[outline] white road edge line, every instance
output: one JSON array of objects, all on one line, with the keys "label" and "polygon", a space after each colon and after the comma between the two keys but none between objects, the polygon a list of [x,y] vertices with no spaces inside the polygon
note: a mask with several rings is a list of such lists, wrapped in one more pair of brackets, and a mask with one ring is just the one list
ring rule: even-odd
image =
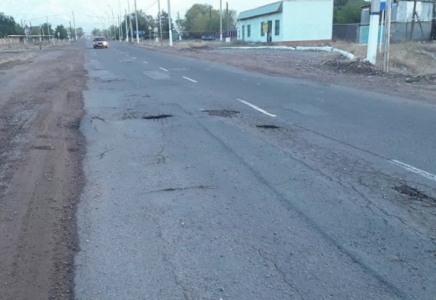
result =
[{"label": "white road edge line", "polygon": [[148,64],[148,62],[144,61],[143,62],[144,64]]},{"label": "white road edge line", "polygon": [[168,70],[164,68],[160,67],[160,69],[166,72],[168,72]]},{"label": "white road edge line", "polygon": [[132,59],[136,59],[136,57],[132,57]]},{"label": "white road edge line", "polygon": [[390,162],[409,171],[422,176],[430,180],[435,181],[436,181],[436,175],[432,174],[414,167],[396,160],[390,160]]},{"label": "white road edge line", "polygon": [[197,81],[187,77],[183,76],[183,78],[187,80],[192,82],[197,83]]},{"label": "white road edge line", "polygon": [[235,99],[238,101],[258,111],[271,117],[276,117],[276,115],[270,113],[244,100],[239,99]]}]

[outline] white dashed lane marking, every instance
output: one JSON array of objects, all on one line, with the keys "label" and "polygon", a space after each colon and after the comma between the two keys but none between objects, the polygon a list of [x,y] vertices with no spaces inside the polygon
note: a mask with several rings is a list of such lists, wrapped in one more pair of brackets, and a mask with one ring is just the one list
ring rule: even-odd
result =
[{"label": "white dashed lane marking", "polygon": [[435,181],[436,181],[436,175],[432,174],[422,170],[409,165],[399,161],[395,160],[390,160],[390,162],[409,171],[424,177],[430,180]]},{"label": "white dashed lane marking", "polygon": [[270,113],[260,108],[259,107],[244,100],[239,99],[235,99],[238,101],[258,111],[271,117],[276,117],[276,115]]},{"label": "white dashed lane marking", "polygon": [[192,82],[197,83],[197,81],[193,79],[183,76],[183,78],[187,80]]}]

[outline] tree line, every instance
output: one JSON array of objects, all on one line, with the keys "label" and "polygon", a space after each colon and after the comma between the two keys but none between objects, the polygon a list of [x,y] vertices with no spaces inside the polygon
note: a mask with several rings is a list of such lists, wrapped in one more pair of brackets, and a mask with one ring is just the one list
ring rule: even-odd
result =
[{"label": "tree line", "polygon": [[[194,4],[186,13],[183,19],[178,12],[175,18],[173,17],[171,21],[171,26],[174,31],[186,38],[198,38],[206,34],[215,34],[219,32],[220,28],[220,13],[218,9],[214,9],[213,6],[206,4]],[[169,36],[169,17],[167,12],[163,10],[155,16],[149,15],[142,10],[138,10],[137,14],[138,18],[138,30],[145,32],[142,37],[146,39],[162,36],[166,40]],[[111,26],[105,29],[94,28],[91,33],[95,36],[102,35],[119,39],[119,26]],[[120,26],[123,33],[123,38],[125,38],[126,26],[130,37],[131,30],[130,27],[130,19],[132,25],[133,31],[136,31],[136,13],[132,13],[124,17]],[[223,30],[235,28],[236,18],[236,11],[230,10],[227,12],[223,10]],[[163,27],[161,32],[159,19]]]},{"label": "tree line", "polygon": [[[37,26],[29,26],[30,31],[29,34],[32,35],[51,35],[56,38],[63,39],[67,39],[69,33],[72,38],[74,38],[76,34],[78,38],[82,37],[85,33],[81,27],[75,29],[68,28],[61,24],[56,26],[53,30],[52,24],[48,23],[44,23]],[[8,16],[1,12],[0,13],[0,37],[6,37],[9,35],[25,35],[25,25],[17,23],[12,16]]]},{"label": "tree line", "polygon": [[334,0],[334,13],[333,24],[344,24],[359,23],[361,19],[361,8],[369,3],[364,0]]}]

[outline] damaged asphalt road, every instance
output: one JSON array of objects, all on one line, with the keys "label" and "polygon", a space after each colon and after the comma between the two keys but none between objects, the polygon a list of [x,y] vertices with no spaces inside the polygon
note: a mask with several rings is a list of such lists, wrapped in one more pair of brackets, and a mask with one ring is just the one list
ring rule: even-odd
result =
[{"label": "damaged asphalt road", "polygon": [[421,102],[286,78],[279,78],[250,73],[213,63],[193,60],[113,42],[109,49],[95,50],[87,44],[85,60],[88,77],[84,98],[86,112],[80,127],[87,141],[87,154],[84,160],[85,188],[76,214],[80,249],[75,260],[75,299],[387,299],[432,299],[436,293],[436,203],[436,181],[431,178],[436,172],[434,128],[436,129],[435,106]]}]

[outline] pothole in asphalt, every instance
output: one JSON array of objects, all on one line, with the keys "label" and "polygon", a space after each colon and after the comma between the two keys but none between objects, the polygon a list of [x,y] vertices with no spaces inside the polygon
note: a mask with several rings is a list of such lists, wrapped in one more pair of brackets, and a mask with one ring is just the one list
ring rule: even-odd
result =
[{"label": "pothole in asphalt", "polygon": [[159,115],[156,115],[144,116],[143,119],[150,120],[164,119],[168,118],[173,117],[173,115],[167,114],[163,114]]},{"label": "pothole in asphalt", "polygon": [[228,117],[233,117],[238,116],[236,115],[240,113],[239,111],[229,110],[204,110],[204,112],[206,112],[211,116]]},{"label": "pothole in asphalt", "polygon": [[259,128],[268,129],[277,129],[281,128],[279,126],[271,125],[258,125],[255,127]]},{"label": "pothole in asphalt", "polygon": [[411,187],[407,185],[400,185],[402,186],[394,187],[394,190],[404,195],[408,196],[412,199],[418,201],[424,201],[429,202],[433,205],[436,205],[436,198],[431,197],[420,191],[415,188]]},{"label": "pothole in asphalt", "polygon": [[32,146],[31,149],[38,150],[47,150],[49,151],[54,149],[53,147],[47,146]]}]

